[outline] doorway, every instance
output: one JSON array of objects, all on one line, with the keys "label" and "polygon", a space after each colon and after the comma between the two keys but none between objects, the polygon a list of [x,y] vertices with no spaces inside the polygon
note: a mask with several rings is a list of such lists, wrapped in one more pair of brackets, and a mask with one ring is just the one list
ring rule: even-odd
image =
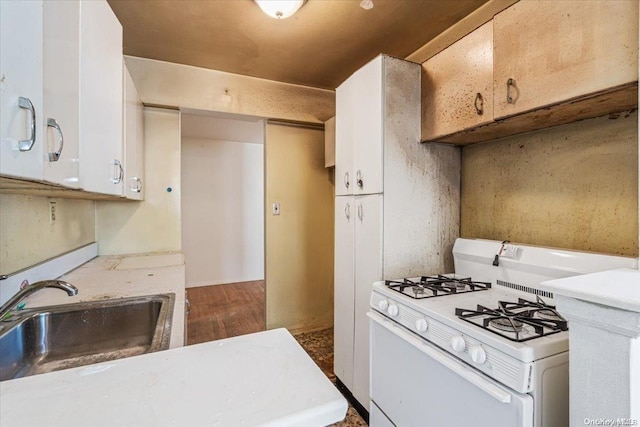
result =
[{"label": "doorway", "polygon": [[185,256],[187,293],[191,306],[188,324],[187,345],[265,330],[264,231],[264,124],[261,118],[190,110],[182,112],[181,133],[182,197],[182,248]]}]

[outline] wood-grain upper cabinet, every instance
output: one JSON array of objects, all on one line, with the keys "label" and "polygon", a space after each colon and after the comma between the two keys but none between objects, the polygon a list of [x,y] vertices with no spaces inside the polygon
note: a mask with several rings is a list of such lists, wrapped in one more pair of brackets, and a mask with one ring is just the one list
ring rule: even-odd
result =
[{"label": "wood-grain upper cabinet", "polygon": [[422,111],[422,139],[431,140],[493,121],[493,21],[490,21],[424,63],[422,80],[424,99]]},{"label": "wood-grain upper cabinet", "polygon": [[42,1],[21,2],[17,1],[0,1],[0,163],[0,174],[14,177],[41,180],[43,176],[43,65],[42,38],[43,6]]},{"label": "wood-grain upper cabinet", "polygon": [[637,81],[638,77],[638,2],[624,0],[564,1],[528,0],[519,2],[494,17],[494,116],[496,120],[513,115],[610,89]]},{"label": "wood-grain upper cabinet", "polygon": [[80,81],[80,174],[82,188],[89,191],[106,194],[117,195],[124,195],[123,136],[123,68],[122,45],[122,27],[106,0],[95,0],[81,2],[80,37],[81,42]]},{"label": "wood-grain upper cabinet", "polygon": [[138,92],[128,70],[125,65],[124,70],[124,134],[125,156],[125,194],[126,198],[136,200],[144,200],[144,107],[139,97]]}]

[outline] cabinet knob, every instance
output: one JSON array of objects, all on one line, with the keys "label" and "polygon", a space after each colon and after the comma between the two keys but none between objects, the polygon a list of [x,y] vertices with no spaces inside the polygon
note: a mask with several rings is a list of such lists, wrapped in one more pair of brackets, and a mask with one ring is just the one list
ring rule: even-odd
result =
[{"label": "cabinet knob", "polygon": [[47,126],[55,129],[58,133],[59,147],[56,151],[48,153],[48,158],[50,162],[55,162],[59,160],[62,151],[64,146],[64,137],[61,129],[57,121],[53,118],[47,118]]},{"label": "cabinet knob", "polygon": [[115,166],[114,172],[115,172],[114,176],[111,180],[113,184],[117,184],[121,183],[124,176],[124,172],[122,164],[119,160],[115,159],[111,162],[113,163],[111,164]]},{"label": "cabinet knob", "polygon": [[18,149],[22,152],[26,151],[30,151],[35,143],[36,137],[36,115],[35,108],[32,103],[30,99],[25,97],[19,97],[18,102],[19,108],[28,110],[30,113],[30,137],[25,140],[20,140],[18,143]]},{"label": "cabinet knob", "polygon": [[134,177],[130,178],[130,190],[137,193],[140,193],[142,189],[142,180],[138,177]]},{"label": "cabinet knob", "polygon": [[478,92],[476,95],[475,102],[474,100],[474,105],[477,115],[483,115],[483,99],[482,94]]},{"label": "cabinet knob", "polygon": [[[519,91],[513,78],[509,78],[507,81],[507,103],[511,104],[515,104],[516,101],[519,96]],[[512,90],[515,95],[515,97],[513,96],[512,95]]]}]

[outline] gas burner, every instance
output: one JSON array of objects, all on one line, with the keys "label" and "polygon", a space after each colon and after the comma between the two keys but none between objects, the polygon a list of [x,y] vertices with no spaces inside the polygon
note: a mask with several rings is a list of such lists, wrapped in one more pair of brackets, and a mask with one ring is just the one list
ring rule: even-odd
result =
[{"label": "gas burner", "polygon": [[524,323],[509,317],[502,317],[489,321],[489,325],[493,327],[504,331],[511,332],[518,332],[523,329]]},{"label": "gas burner", "polygon": [[414,286],[412,286],[412,290],[416,298],[418,298],[418,295],[424,294],[425,291],[423,287],[416,285]]},{"label": "gas burner", "polygon": [[443,287],[450,288],[458,290],[462,290],[467,286],[467,282],[463,280],[459,281],[451,281],[443,282],[442,285]]},{"label": "gas burner", "polygon": [[524,313],[528,311],[529,317],[552,321],[559,322],[559,326],[566,326],[566,320],[556,311],[555,307],[546,303],[543,299],[536,295],[536,301],[534,302],[519,298],[517,303],[509,302],[501,302],[500,304],[501,308],[511,314],[527,315]]},{"label": "gas burner", "polygon": [[516,342],[522,342],[568,330],[567,321],[558,314],[554,307],[547,304],[538,297],[536,302],[519,299],[518,303],[499,301],[497,310],[478,305],[476,310],[471,310],[456,308],[455,313],[459,318]]},{"label": "gas burner", "polygon": [[436,276],[423,276],[419,279],[386,280],[385,285],[389,288],[415,299],[419,299],[472,292],[486,290],[491,288],[491,283],[472,281],[471,278],[451,276],[438,275]]},{"label": "gas burner", "polygon": [[536,316],[542,319],[549,320],[564,320],[564,318],[558,314],[555,310],[549,309],[541,309],[533,311],[534,316]]}]

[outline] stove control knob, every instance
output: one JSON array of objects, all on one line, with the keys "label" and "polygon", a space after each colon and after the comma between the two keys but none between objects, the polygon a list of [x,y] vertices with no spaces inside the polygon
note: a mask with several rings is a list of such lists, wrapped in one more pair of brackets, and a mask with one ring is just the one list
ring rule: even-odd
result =
[{"label": "stove control knob", "polygon": [[386,311],[388,306],[389,305],[387,300],[382,300],[378,302],[378,308],[382,311]]},{"label": "stove control knob", "polygon": [[398,306],[394,304],[390,305],[389,306],[387,312],[391,317],[395,317],[398,315],[399,309],[398,311]]},{"label": "stove control knob", "polygon": [[470,349],[470,353],[471,359],[474,363],[479,364],[483,364],[486,360],[486,353],[483,348],[479,345],[475,345],[477,346],[472,346]]},{"label": "stove control knob", "polygon": [[464,351],[466,347],[465,339],[461,336],[456,336],[451,339],[451,346],[453,350],[459,353]]},{"label": "stove control knob", "polygon": [[422,318],[416,320],[415,325],[416,330],[419,332],[426,332],[428,328],[428,325],[426,319]]}]

